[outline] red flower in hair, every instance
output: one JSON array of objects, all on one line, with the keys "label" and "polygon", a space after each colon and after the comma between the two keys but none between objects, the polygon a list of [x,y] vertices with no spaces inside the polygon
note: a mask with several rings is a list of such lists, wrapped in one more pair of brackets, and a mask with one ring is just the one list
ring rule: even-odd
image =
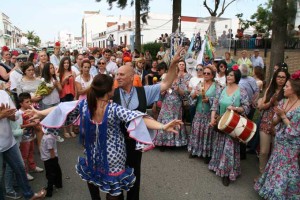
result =
[{"label": "red flower in hair", "polygon": [[5,51],[9,51],[9,48],[7,46],[3,46],[2,48],[2,52]]},{"label": "red flower in hair", "polygon": [[55,44],[55,46],[59,47],[60,46],[60,42],[58,40]]},{"label": "red flower in hair", "polygon": [[239,66],[237,65],[233,65],[232,68],[233,71],[237,71],[239,68]]},{"label": "red flower in hair", "polygon": [[291,79],[296,80],[296,79],[300,79],[300,70],[297,71],[293,74],[291,75]]},{"label": "red flower in hair", "polygon": [[15,50],[10,53],[13,55],[18,56],[20,54]]}]

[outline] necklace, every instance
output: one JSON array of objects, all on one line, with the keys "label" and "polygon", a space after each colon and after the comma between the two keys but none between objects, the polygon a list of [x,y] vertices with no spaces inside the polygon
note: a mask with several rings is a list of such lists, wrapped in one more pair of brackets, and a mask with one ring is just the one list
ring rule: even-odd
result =
[{"label": "necklace", "polygon": [[86,76],[83,75],[81,76],[84,82],[89,82],[90,80],[90,75],[89,74]]},{"label": "necklace", "polygon": [[284,107],[285,113],[288,113],[293,106],[297,103],[299,99],[297,99],[289,108],[286,112],[286,109],[289,103],[289,99],[288,101],[285,108]]}]

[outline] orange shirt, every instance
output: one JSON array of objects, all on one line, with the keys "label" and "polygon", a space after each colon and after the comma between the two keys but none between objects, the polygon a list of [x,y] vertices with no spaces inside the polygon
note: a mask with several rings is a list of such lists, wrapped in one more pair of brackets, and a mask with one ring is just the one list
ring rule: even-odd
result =
[{"label": "orange shirt", "polygon": [[[138,87],[142,87],[142,85],[143,87],[142,82],[139,75],[135,74],[134,77],[133,82],[133,86]],[[114,81],[114,88],[118,88],[118,83],[116,79]]]},{"label": "orange shirt", "polygon": [[[72,75],[69,79],[68,83],[66,85],[65,83],[63,87],[62,85],[62,89],[59,95],[60,95],[60,98],[62,98],[66,96],[68,94],[72,94],[75,98],[75,80],[73,76]],[[64,78],[63,76],[63,78],[62,81]]]}]

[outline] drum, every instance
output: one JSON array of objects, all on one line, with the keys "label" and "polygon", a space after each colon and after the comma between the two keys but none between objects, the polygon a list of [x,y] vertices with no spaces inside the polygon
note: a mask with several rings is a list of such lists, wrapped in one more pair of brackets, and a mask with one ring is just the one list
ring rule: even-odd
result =
[{"label": "drum", "polygon": [[249,142],[254,135],[256,131],[257,127],[255,123],[248,119],[236,113],[232,110],[227,110],[221,118],[218,124],[218,129],[223,132],[229,134],[232,138],[237,138],[244,143],[245,143]]}]

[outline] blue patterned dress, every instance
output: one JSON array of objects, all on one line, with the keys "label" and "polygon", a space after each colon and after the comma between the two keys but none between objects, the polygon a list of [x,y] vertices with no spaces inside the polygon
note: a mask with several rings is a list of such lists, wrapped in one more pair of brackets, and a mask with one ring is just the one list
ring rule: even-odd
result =
[{"label": "blue patterned dress", "polygon": [[191,132],[189,136],[188,151],[193,155],[197,155],[199,158],[200,156],[207,157],[211,157],[213,149],[213,143],[215,132],[214,134],[213,128],[209,126],[209,124],[211,120],[211,106],[217,93],[219,93],[219,91],[220,87],[214,82],[207,91],[206,90],[205,96],[209,98],[209,102],[207,103],[203,103],[202,100],[202,95],[199,95],[197,99],[196,113],[193,120],[192,124],[192,128]]},{"label": "blue patterned dress", "polygon": [[[290,122],[290,126],[286,126],[282,121],[275,127],[276,132],[274,148],[272,152],[271,156],[267,164],[264,172],[261,177],[256,183],[254,187],[258,192],[260,196],[266,199],[279,200],[291,199],[292,200],[300,200],[300,169],[299,165],[300,147],[300,107],[286,113],[286,115]],[[283,107],[283,101],[279,102],[279,106]]]},{"label": "blue patterned dress", "polygon": [[[182,120],[182,101],[183,97],[177,92],[179,91],[174,91],[174,86],[175,88],[176,83],[174,82],[169,90],[167,90],[165,95],[163,97],[163,101],[162,105],[157,121],[158,121],[164,124],[168,123],[174,119],[178,119]],[[182,125],[178,131],[180,133],[176,134],[171,132],[167,132],[160,130],[158,132],[154,141],[155,146],[176,146],[178,147],[187,145],[187,137],[185,127]],[[179,83],[179,88],[183,90],[187,93],[188,93],[188,86],[187,82],[190,80],[191,76],[187,72]]]},{"label": "blue patterned dress", "polygon": [[[82,100],[79,104],[77,101],[62,103],[41,122],[44,128],[46,134],[58,134],[60,126],[74,123],[79,116],[80,123],[80,139],[85,148],[86,157],[79,157],[76,167],[76,171],[82,179],[99,187],[100,191],[116,196],[121,194],[122,190],[128,191],[133,185],[135,181],[135,177],[133,169],[125,166],[126,158],[126,150],[124,136],[122,133],[120,124],[123,122],[127,123],[127,129],[131,138],[138,140],[136,150],[147,150],[154,147],[151,137],[142,118],[145,114],[138,111],[132,111],[124,108],[114,103],[109,103],[106,108],[103,120],[100,124],[92,121],[86,100]],[[143,139],[139,137],[143,135]]]},{"label": "blue patterned dress", "polygon": [[[241,174],[240,157],[240,146],[239,141],[235,140],[227,134],[220,132],[216,132],[214,143],[214,149],[212,154],[212,158],[209,164],[209,169],[215,171],[217,176],[225,177],[229,177],[230,180],[234,181]],[[239,87],[230,97],[226,91],[226,86],[221,93],[219,97],[216,98],[212,106],[212,110],[219,110],[220,115],[223,115],[226,111],[227,107],[230,106],[238,107],[242,106],[246,114],[249,112],[250,108],[249,100],[248,99],[247,92],[243,89]]]}]

